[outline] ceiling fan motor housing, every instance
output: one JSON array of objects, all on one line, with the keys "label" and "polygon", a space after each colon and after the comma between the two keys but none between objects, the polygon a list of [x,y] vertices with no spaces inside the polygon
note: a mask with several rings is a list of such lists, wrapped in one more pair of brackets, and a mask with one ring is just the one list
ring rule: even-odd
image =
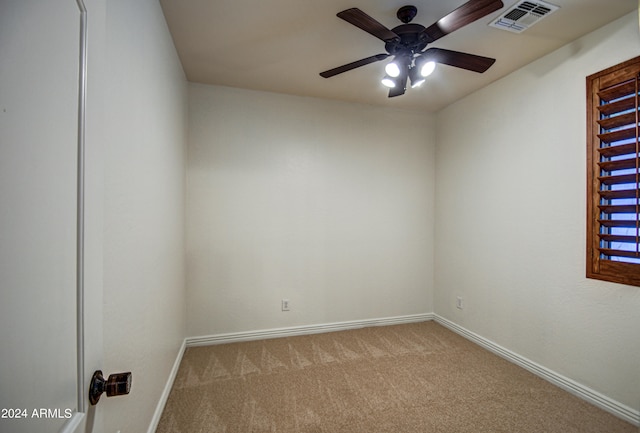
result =
[{"label": "ceiling fan motor housing", "polygon": [[423,51],[428,44],[428,35],[424,32],[425,27],[419,24],[403,24],[392,29],[393,32],[399,36],[400,40],[393,40],[385,42],[385,50],[392,55],[397,55],[401,54],[412,55]]}]

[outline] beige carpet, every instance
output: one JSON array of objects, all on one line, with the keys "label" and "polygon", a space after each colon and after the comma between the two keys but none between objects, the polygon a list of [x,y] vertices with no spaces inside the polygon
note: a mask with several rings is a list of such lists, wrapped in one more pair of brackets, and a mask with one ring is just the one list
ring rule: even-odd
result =
[{"label": "beige carpet", "polygon": [[243,432],[330,433],[416,432],[451,433],[496,433],[500,432],[517,433],[637,433],[639,429],[591,405],[479,347],[434,322],[368,328],[348,331],[187,349],[158,428],[157,433]]}]

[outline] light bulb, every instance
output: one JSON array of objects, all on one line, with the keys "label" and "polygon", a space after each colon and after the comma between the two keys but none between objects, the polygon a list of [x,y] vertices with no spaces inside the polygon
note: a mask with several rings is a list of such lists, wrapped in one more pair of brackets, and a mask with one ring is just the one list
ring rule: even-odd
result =
[{"label": "light bulb", "polygon": [[383,85],[389,88],[392,88],[396,86],[396,84],[394,80],[390,77],[389,76],[385,76],[381,81]]},{"label": "light bulb", "polygon": [[428,76],[435,70],[436,64],[436,63],[432,61],[427,61],[421,68],[420,73],[423,77],[427,77]]},{"label": "light bulb", "polygon": [[396,62],[389,62],[385,67],[385,72],[391,77],[398,77],[400,74],[400,69]]}]

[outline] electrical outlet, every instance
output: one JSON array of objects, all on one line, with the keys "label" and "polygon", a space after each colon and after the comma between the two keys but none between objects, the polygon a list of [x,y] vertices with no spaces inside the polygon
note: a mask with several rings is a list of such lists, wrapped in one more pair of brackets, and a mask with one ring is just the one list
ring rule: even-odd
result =
[{"label": "electrical outlet", "polygon": [[282,311],[289,311],[290,309],[290,303],[288,299],[282,299]]},{"label": "electrical outlet", "polygon": [[458,296],[456,298],[456,307],[459,309],[463,309],[463,301],[462,297]]}]

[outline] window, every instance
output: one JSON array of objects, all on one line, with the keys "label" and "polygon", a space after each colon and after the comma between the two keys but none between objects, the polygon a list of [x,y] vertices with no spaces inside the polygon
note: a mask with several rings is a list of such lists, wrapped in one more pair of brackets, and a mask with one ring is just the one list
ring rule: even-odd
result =
[{"label": "window", "polygon": [[587,77],[587,167],[588,171],[587,186],[587,277],[640,286],[640,170],[639,140],[640,56],[621,64]]}]

